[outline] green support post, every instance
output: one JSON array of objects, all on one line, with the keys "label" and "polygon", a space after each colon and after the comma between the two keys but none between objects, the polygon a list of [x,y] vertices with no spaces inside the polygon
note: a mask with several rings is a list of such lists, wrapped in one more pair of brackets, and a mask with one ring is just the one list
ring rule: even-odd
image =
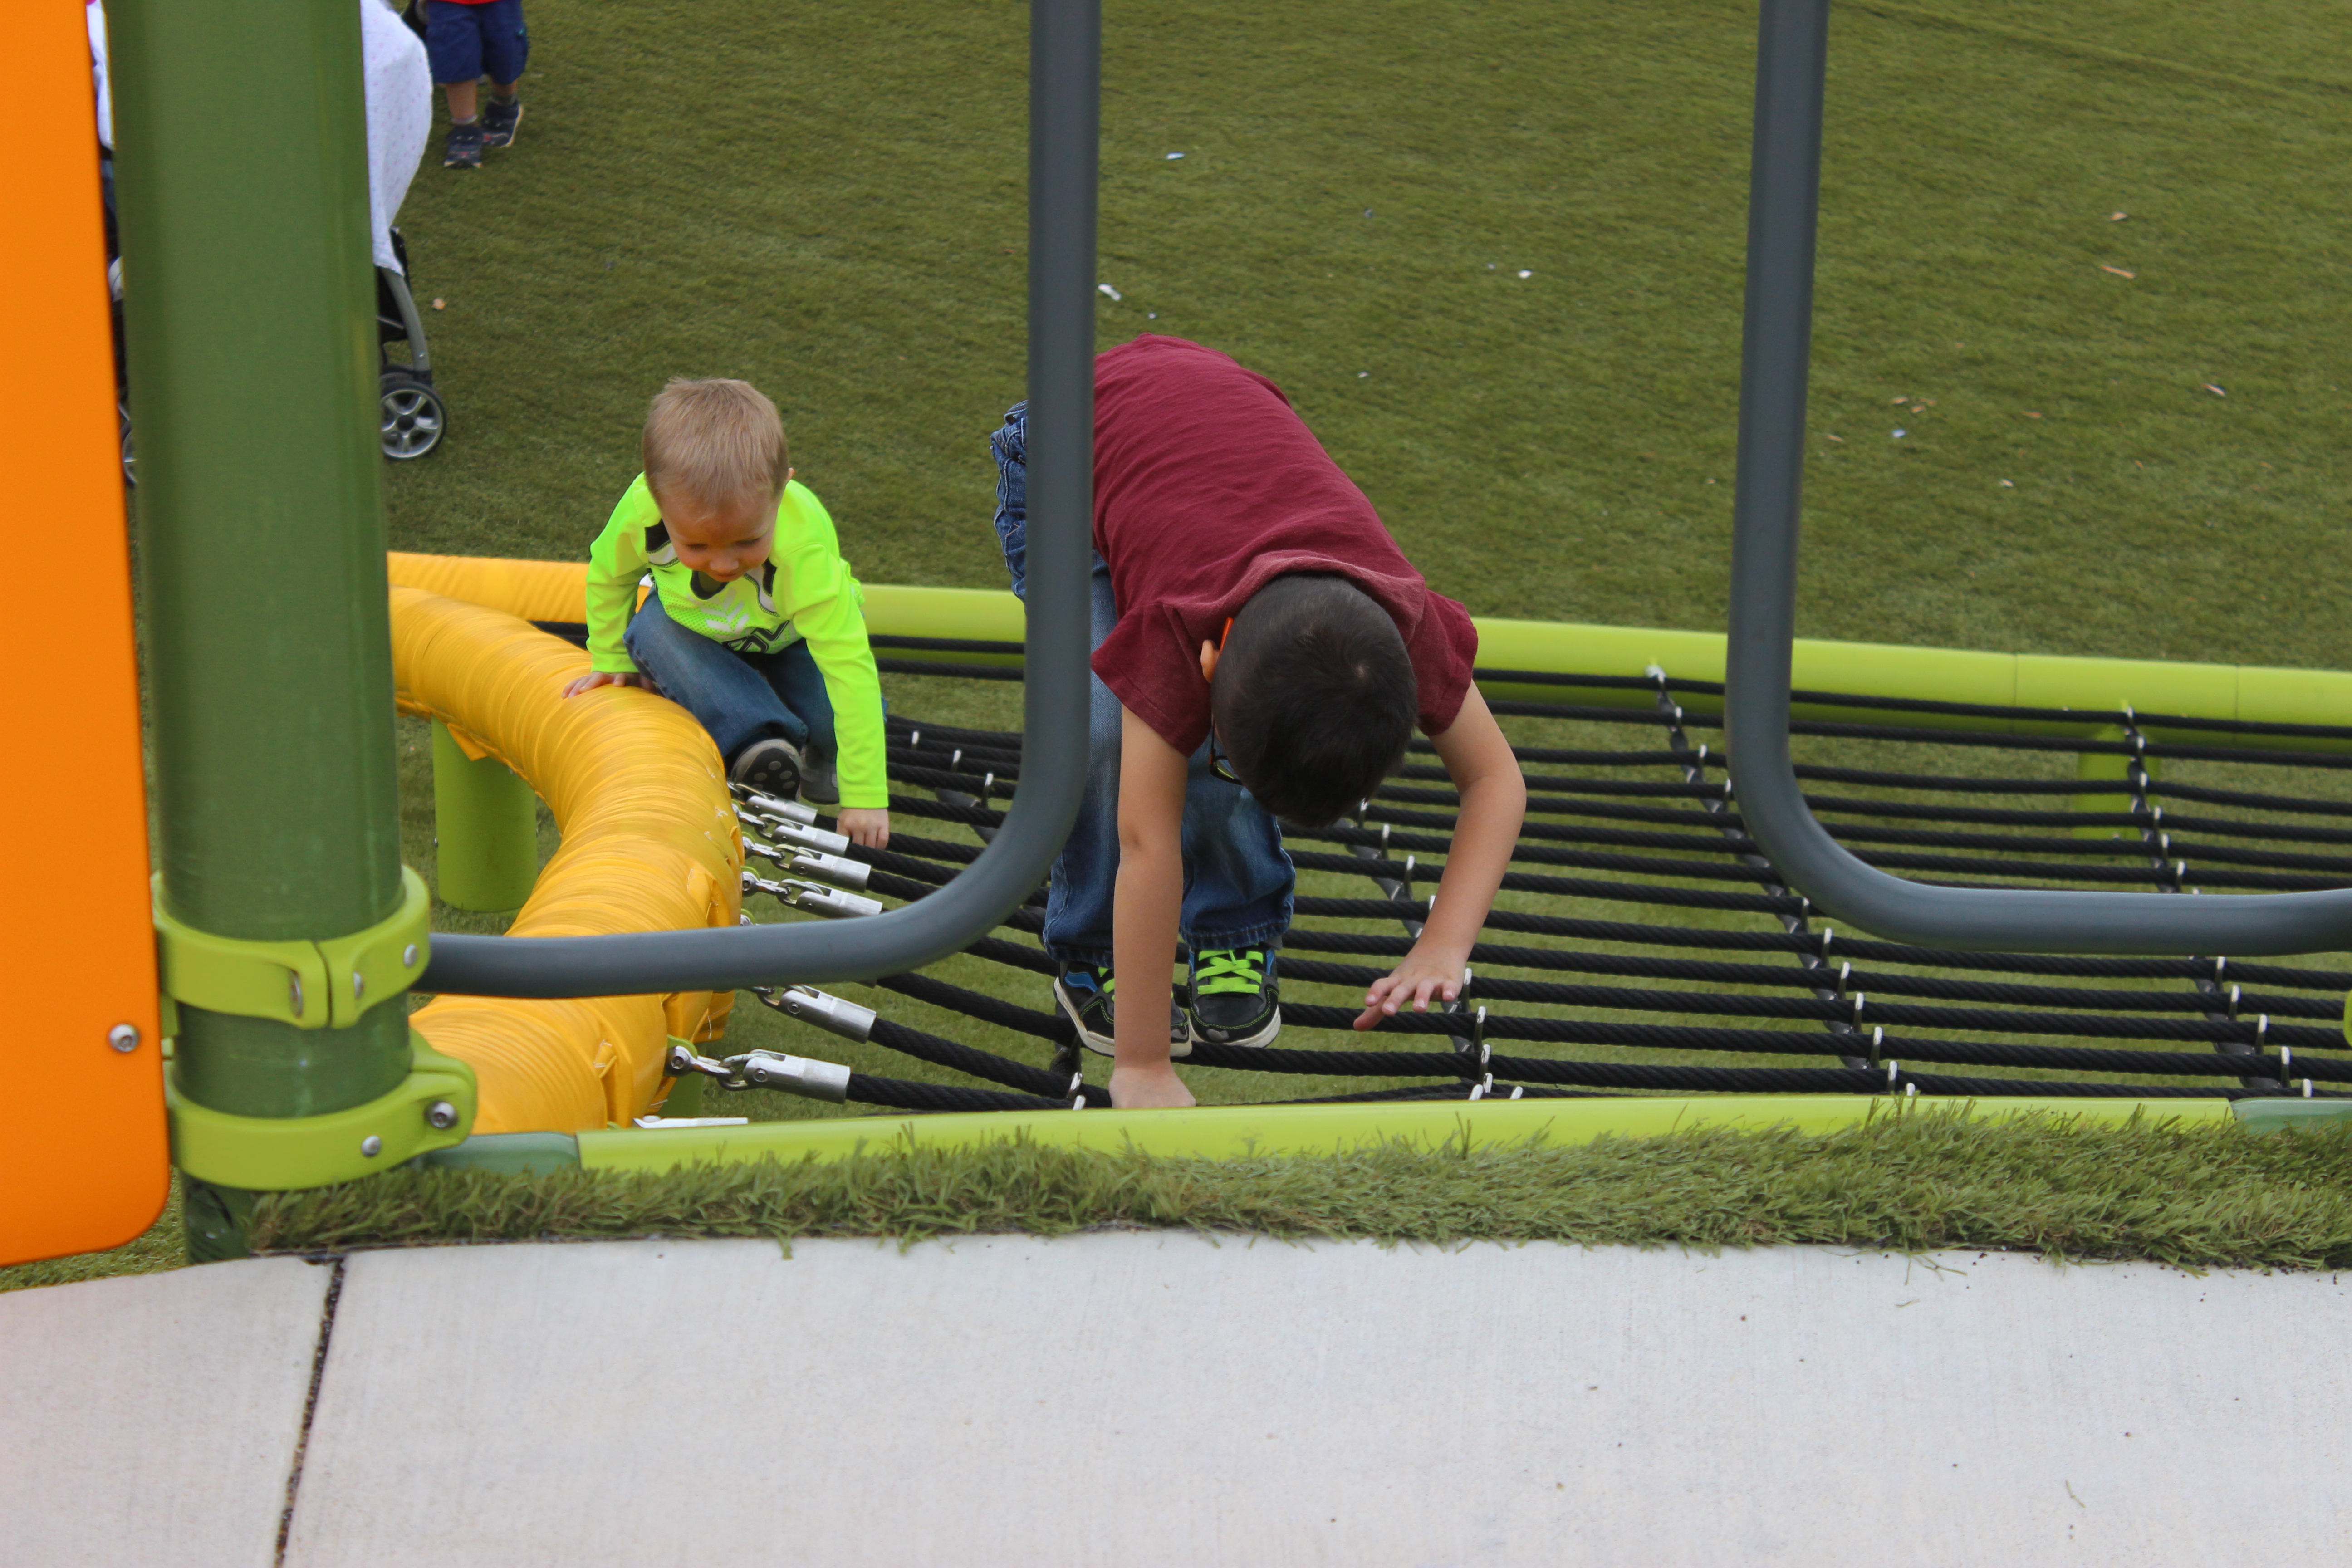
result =
[{"label": "green support post", "polygon": [[471,911],[503,912],[520,909],[532,891],[538,869],[536,795],[529,784],[496,757],[469,758],[441,721],[433,721],[433,765],[436,846],[436,891],[443,903]]},{"label": "green support post", "polygon": [[[136,503],[158,856],[164,957],[215,1004],[178,1006],[173,1079],[175,1101],[219,1116],[297,1122],[379,1103],[401,1119],[377,1153],[409,1141],[408,1120],[471,1116],[446,1086],[422,1112],[401,1098],[416,1062],[403,991],[421,962],[424,932],[400,865],[360,26],[356,5],[268,0],[216,7],[120,0],[110,9],[130,385],[141,463]],[[222,1222],[189,1231],[198,1258],[242,1253],[240,1184],[223,1198],[192,1191],[191,1205]],[[334,1159],[357,1175],[370,1158],[338,1135]],[[312,952],[331,999],[300,994]],[[175,1128],[175,1149],[194,1190],[205,1184]]]}]

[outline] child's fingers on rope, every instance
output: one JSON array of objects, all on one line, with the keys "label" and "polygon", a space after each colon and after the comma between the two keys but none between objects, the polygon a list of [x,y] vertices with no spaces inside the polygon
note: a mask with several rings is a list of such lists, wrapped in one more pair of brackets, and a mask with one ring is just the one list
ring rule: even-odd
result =
[{"label": "child's fingers on rope", "polygon": [[1409,1004],[1413,1011],[1427,1011],[1433,1003],[1450,1004],[1459,995],[1463,984],[1460,965],[1442,965],[1416,955],[1409,955],[1395,972],[1374,982],[1366,993],[1364,1009],[1352,1025],[1357,1030],[1369,1030]]},{"label": "child's fingers on rope", "polygon": [[888,810],[880,808],[845,808],[838,814],[837,829],[856,844],[868,849],[880,850],[887,847],[890,835]]}]

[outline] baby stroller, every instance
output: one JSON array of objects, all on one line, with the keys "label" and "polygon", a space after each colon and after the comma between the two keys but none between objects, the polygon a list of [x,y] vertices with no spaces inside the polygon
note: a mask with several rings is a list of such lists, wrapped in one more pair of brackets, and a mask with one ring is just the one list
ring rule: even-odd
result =
[{"label": "baby stroller", "polygon": [[[377,323],[380,360],[381,445],[386,458],[400,461],[421,458],[436,449],[446,430],[446,406],[434,385],[427,338],[407,281],[407,251],[397,226],[386,230],[397,267],[376,267]],[[402,344],[403,353],[396,360],[392,347]]]},{"label": "baby stroller", "polygon": [[[446,405],[434,386],[429,345],[408,281],[409,259],[404,238],[394,222],[430,138],[432,86],[425,49],[414,27],[379,0],[358,0],[362,7],[370,174],[370,207],[375,262],[382,450],[394,461],[419,458],[436,449],[446,428]],[[393,353],[394,344],[404,345],[399,358]]]},{"label": "baby stroller", "polygon": [[[381,448],[391,460],[414,460],[436,449],[446,429],[447,407],[433,384],[429,342],[408,282],[409,258],[404,237],[393,222],[420,161],[430,132],[431,82],[425,49],[414,32],[378,0],[359,0],[362,16],[372,239],[374,266],[379,367]],[[122,325],[123,273],[114,224],[110,132],[102,11],[92,5],[92,55],[100,86],[101,154],[123,473],[127,483],[136,484],[136,467],[126,388]]]}]

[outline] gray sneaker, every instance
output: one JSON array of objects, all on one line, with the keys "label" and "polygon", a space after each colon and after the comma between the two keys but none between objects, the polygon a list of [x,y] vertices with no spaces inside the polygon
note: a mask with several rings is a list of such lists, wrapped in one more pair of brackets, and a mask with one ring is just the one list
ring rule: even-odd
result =
[{"label": "gray sneaker", "polygon": [[799,751],[782,739],[771,737],[755,742],[739,753],[729,770],[730,782],[784,800],[790,800],[800,784],[802,760]]},{"label": "gray sneaker", "polygon": [[806,804],[815,805],[836,805],[839,800],[836,766],[834,757],[810,753],[803,756],[800,782],[800,799]]}]

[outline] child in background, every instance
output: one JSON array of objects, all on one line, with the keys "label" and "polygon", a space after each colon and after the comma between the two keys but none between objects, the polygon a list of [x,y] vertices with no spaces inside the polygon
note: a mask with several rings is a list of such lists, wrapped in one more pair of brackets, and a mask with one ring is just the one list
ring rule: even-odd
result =
[{"label": "child in background", "polygon": [[[1295,876],[1276,819],[1319,827],[1355,809],[1401,762],[1418,725],[1459,788],[1462,805],[1433,909],[1404,962],[1370,988],[1355,1027],[1453,1000],[1519,834],[1527,793],[1515,756],[1472,679],[1477,633],[1463,605],[1430,591],[1360,490],[1339,470],[1273,383],[1222,353],[1180,339],[1148,335],[1097,356],[1096,376],[1092,697],[1087,783],[1076,826],[1053,871],[1042,936],[1059,970],[1055,996],[1089,1047],[1115,1056],[1109,1092],[1119,1108],[1192,1104],[1171,1061],[1198,1043],[1263,1047],[1280,1030],[1276,956],[1291,916]],[[1025,592],[1026,405],[1015,405],[992,440],[999,478],[996,524],[1016,595]],[[1181,1002],[1171,996],[1171,973],[1180,935],[1192,953]]]},{"label": "child in background", "polygon": [[[426,43],[435,82],[444,88],[452,123],[445,152],[445,167],[479,168],[484,149],[506,147],[513,142],[522,111],[516,90],[527,61],[530,43],[520,0],[425,0]],[[486,73],[492,83],[492,99],[487,107],[478,106],[478,83]]]},{"label": "child in background", "polygon": [[[591,551],[586,605],[592,671],[566,688],[567,699],[607,684],[655,689],[687,708],[713,737],[731,781],[782,797],[838,806],[839,830],[860,845],[881,849],[889,839],[883,703],[862,612],[863,592],[840,553],[832,520],[815,496],[793,479],[783,430],[773,403],[741,380],[672,380],[652,401],[643,439],[644,471],[626,490]],[[649,572],[656,590],[637,606],[638,587]]]}]

